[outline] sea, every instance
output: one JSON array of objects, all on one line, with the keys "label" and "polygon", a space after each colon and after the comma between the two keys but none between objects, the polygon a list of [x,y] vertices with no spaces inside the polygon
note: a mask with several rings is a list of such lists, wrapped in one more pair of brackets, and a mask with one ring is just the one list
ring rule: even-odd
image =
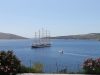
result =
[{"label": "sea", "polygon": [[[75,72],[82,71],[84,61],[89,58],[94,58],[92,59],[99,58],[100,56],[100,41],[92,40],[82,40],[66,39],[68,40],[64,39],[52,39],[51,41],[51,45],[52,43],[51,47],[42,48],[38,48],[36,49],[31,47],[35,40],[33,39],[21,39],[17,40],[0,40],[0,51],[5,51],[12,50],[15,55],[22,61],[20,62],[26,66],[31,67],[35,64],[33,63],[41,63],[43,66],[43,71],[46,73],[54,73],[63,69],[67,69],[67,71],[71,72]],[[61,52],[59,51],[63,51],[63,53]]]}]

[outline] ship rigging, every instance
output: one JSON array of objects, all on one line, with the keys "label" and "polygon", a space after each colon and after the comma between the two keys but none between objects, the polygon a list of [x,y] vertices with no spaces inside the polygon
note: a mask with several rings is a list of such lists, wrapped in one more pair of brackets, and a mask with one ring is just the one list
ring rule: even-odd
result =
[{"label": "ship rigging", "polygon": [[51,47],[50,37],[50,33],[46,30],[42,29],[42,30],[37,31],[39,32],[35,32],[35,40],[33,44],[32,43],[32,48],[40,48]]}]

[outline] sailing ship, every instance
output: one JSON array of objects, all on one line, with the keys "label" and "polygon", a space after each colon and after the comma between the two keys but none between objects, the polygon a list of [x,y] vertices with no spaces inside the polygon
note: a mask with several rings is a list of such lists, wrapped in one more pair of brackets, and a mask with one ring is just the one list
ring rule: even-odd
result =
[{"label": "sailing ship", "polygon": [[50,39],[50,34],[46,29],[45,32],[43,28],[41,32],[40,30],[37,32],[35,32],[35,40],[33,44],[32,43],[32,48],[41,48],[50,47],[51,46]]}]

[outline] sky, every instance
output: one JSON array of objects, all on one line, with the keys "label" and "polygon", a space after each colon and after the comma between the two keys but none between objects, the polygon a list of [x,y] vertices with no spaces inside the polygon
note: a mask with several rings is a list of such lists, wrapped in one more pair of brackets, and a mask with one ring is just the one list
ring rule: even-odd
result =
[{"label": "sky", "polygon": [[96,33],[100,33],[100,0],[0,0],[0,32],[16,34],[22,36],[31,38],[34,37],[34,33],[40,29],[42,29],[43,28],[48,30],[49,31],[50,31],[51,36],[57,36],[74,35],[79,34]]}]

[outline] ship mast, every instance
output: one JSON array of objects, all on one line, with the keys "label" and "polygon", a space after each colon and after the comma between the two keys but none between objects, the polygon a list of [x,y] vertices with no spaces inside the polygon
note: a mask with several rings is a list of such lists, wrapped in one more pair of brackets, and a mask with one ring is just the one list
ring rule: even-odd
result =
[{"label": "ship mast", "polygon": [[50,44],[50,40],[49,39],[50,34],[46,29],[46,44]]},{"label": "ship mast", "polygon": [[47,34],[47,29],[46,32],[46,45],[48,43]]},{"label": "ship mast", "polygon": [[37,35],[35,31],[35,44],[37,44]]},{"label": "ship mast", "polygon": [[50,32],[48,32],[48,44],[50,44]]},{"label": "ship mast", "polygon": [[46,43],[44,41],[44,29],[42,27],[42,44]]},{"label": "ship mast", "polygon": [[40,29],[39,32],[39,44],[41,44],[41,40]]}]

